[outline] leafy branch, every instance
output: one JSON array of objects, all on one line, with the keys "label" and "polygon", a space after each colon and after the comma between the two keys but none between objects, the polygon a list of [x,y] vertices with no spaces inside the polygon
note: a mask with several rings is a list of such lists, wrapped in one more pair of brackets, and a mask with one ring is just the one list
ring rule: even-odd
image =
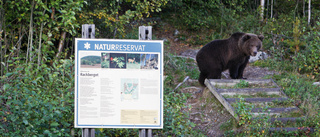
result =
[{"label": "leafy branch", "polygon": [[125,64],[124,61],[124,57],[114,57],[116,58],[112,58],[112,62],[115,63],[116,63],[116,68],[118,65],[119,68],[123,68]]}]

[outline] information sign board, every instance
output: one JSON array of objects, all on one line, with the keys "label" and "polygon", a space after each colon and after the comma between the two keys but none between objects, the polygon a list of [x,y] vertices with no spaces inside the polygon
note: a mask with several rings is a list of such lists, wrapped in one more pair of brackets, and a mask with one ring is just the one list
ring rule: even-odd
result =
[{"label": "information sign board", "polygon": [[155,40],[125,40],[103,39],[90,39],[76,38],[75,47],[75,127],[80,128],[141,128],[156,129],[163,128],[163,41]]}]

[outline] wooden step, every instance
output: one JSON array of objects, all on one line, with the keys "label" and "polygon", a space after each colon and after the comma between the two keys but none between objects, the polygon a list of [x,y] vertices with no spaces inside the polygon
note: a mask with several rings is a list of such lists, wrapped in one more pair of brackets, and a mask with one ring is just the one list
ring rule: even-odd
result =
[{"label": "wooden step", "polygon": [[273,132],[284,131],[288,131],[286,132],[291,131],[307,131],[314,132],[314,128],[304,127],[280,127],[276,128],[269,128],[269,132]]},{"label": "wooden step", "polygon": [[[225,95],[231,96],[238,95],[255,95],[259,93],[270,95],[278,95],[281,97],[275,98],[244,98],[245,103],[264,103],[276,101],[283,101],[288,100],[288,98],[279,86],[271,79],[249,79],[243,80],[251,84],[270,84],[273,86],[269,88],[263,87],[265,88],[249,88],[227,89],[222,89],[218,87],[221,86],[233,86],[240,82],[242,80],[236,79],[206,79],[205,84],[211,92],[230,113],[233,117],[234,116],[237,121],[239,120],[239,116],[237,115],[235,109],[237,108],[232,107],[230,103],[232,103],[241,100],[238,98],[226,98],[221,95]],[[280,116],[283,113],[287,113],[292,112],[299,111],[299,108],[295,107],[287,107],[283,108],[270,108],[266,109],[260,108],[252,108],[251,113],[254,117],[264,115],[276,115]],[[303,119],[301,118],[295,118],[289,117],[287,118],[272,118],[268,121],[272,122],[276,121],[280,121],[283,123],[291,122],[295,122]],[[273,128],[272,130],[278,130],[277,128]],[[287,129],[291,130],[290,128]]]},{"label": "wooden step", "polygon": [[254,108],[251,110],[251,114],[255,117],[257,117],[263,115],[275,116],[279,116],[283,113],[287,113],[299,110],[299,108],[295,107],[289,107],[287,108],[272,108],[266,109],[266,112],[264,109],[260,108]]},{"label": "wooden step", "polygon": [[260,93],[264,93],[268,95],[283,95],[281,91],[281,88],[245,88],[243,89],[218,89],[217,92],[218,92],[222,95],[232,95],[230,96],[235,95],[254,95]]},{"label": "wooden step", "polygon": [[[280,101],[285,101],[289,99],[287,98],[244,98],[245,103],[246,102],[253,103],[267,102]],[[227,101],[231,103],[234,103],[240,101],[240,98],[226,98]]]},{"label": "wooden step", "polygon": [[261,84],[274,83],[272,84],[276,85],[273,81],[272,79],[208,79],[210,83],[214,86],[233,86],[237,84],[238,83],[240,83],[240,81],[244,81],[249,83],[250,84]]},{"label": "wooden step", "polygon": [[293,122],[291,123],[296,122],[301,122],[305,121],[306,118],[304,117],[289,117],[285,118],[272,118],[268,121],[273,123],[278,121],[284,123],[285,124],[289,122]]},{"label": "wooden step", "polygon": [[300,109],[296,107],[289,107],[287,108],[270,108],[265,110],[262,108],[254,108],[250,111],[253,113],[263,114],[272,113],[276,114],[276,113],[280,114],[281,113],[286,113],[298,110]]},{"label": "wooden step", "polygon": [[[281,118],[271,118],[267,121],[271,123],[278,122],[280,122],[284,124],[287,124],[289,122],[293,123],[296,122],[301,122],[305,121],[306,118],[304,117],[285,117]],[[253,118],[254,120],[256,119],[258,120],[262,118]]]}]

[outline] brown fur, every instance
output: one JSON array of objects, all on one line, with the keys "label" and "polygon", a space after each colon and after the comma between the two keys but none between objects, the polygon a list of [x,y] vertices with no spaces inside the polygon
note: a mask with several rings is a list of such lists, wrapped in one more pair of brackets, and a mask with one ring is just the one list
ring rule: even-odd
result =
[{"label": "brown fur", "polygon": [[254,34],[237,32],[237,33],[232,34],[230,38],[221,40],[215,40],[207,44],[202,48],[201,48],[197,54],[196,59],[200,72],[199,81],[204,87],[204,81],[206,78],[213,79],[221,79],[221,72],[228,69],[230,73],[230,77],[234,79],[238,79],[243,78],[243,72],[248,62],[250,56],[256,56],[257,52],[262,46],[262,40],[265,38],[261,35],[256,35]]}]

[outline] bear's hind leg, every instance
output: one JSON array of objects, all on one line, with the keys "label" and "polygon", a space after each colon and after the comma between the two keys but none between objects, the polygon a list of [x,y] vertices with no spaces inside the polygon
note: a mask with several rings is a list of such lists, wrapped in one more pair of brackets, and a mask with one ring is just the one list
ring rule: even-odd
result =
[{"label": "bear's hind leg", "polygon": [[199,79],[198,80],[201,85],[205,87],[205,86],[204,82],[206,78],[206,74],[205,74],[202,72],[200,72]]},{"label": "bear's hind leg", "polygon": [[219,69],[216,69],[212,70],[212,71],[208,76],[207,78],[210,79],[221,79],[221,77],[222,73],[221,75],[222,71]]},{"label": "bear's hind leg", "polygon": [[216,71],[212,71],[209,75],[204,74],[206,73],[200,72],[199,79],[198,80],[201,85],[205,87],[206,87],[204,83],[206,78],[209,79],[221,79],[221,75],[222,71],[218,70],[214,70]]}]

